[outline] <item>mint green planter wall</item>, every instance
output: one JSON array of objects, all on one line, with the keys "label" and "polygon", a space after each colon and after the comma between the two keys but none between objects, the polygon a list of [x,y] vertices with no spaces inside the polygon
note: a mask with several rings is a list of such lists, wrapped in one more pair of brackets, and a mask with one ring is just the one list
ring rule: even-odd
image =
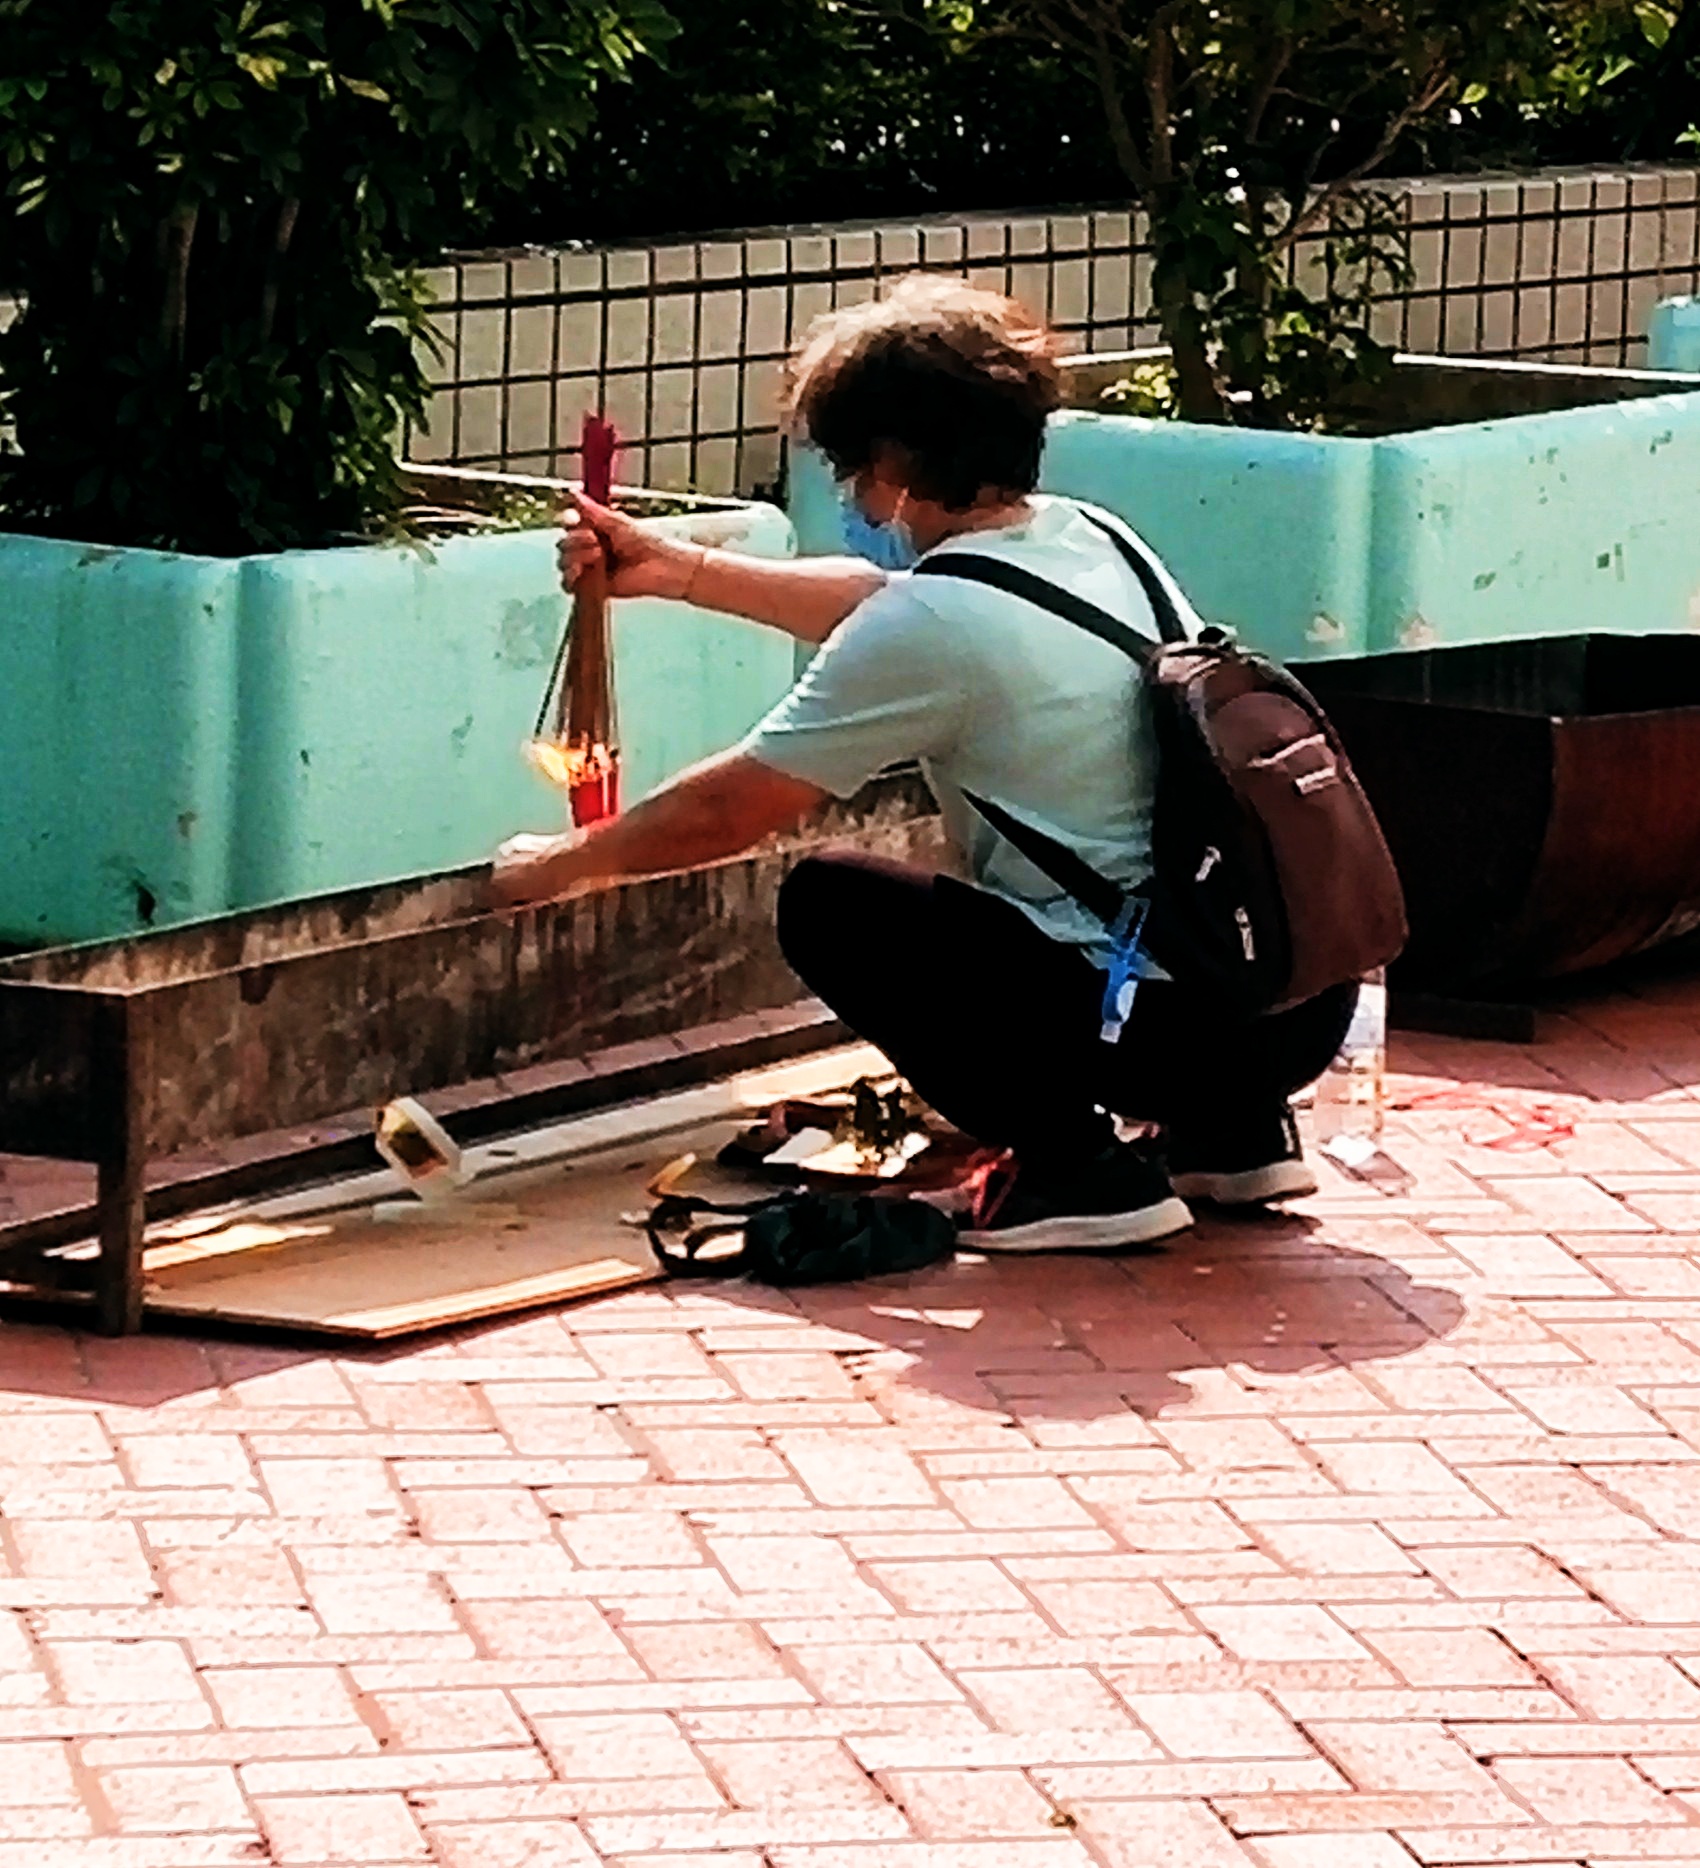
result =
[{"label": "mint green planter wall", "polygon": [[[1067,411],[1055,418],[1043,463],[1045,489],[1096,502],[1133,523],[1163,556],[1207,620],[1235,627],[1243,640],[1283,660],[1356,657],[1396,650],[1598,631],[1629,633],[1700,628],[1700,390],[1685,391],[1366,439],[1288,435]],[[820,461],[804,458],[794,470],[793,513],[804,552],[844,550],[834,490]]]},{"label": "mint green planter wall", "polygon": [[1700,298],[1688,297],[1664,301],[1655,307],[1650,320],[1648,335],[1648,362],[1652,369],[1700,373]]},{"label": "mint green planter wall", "polygon": [[[555,533],[535,532],[217,561],[0,534],[0,942],[90,939],[474,862],[512,831],[560,828],[564,804],[521,760],[566,615],[555,572]],[[691,761],[732,742],[792,681],[795,655],[788,637],[674,604],[643,600],[615,605],[615,630],[626,796],[634,797]],[[791,556],[792,530],[775,508],[716,508],[656,523],[762,556]]]}]

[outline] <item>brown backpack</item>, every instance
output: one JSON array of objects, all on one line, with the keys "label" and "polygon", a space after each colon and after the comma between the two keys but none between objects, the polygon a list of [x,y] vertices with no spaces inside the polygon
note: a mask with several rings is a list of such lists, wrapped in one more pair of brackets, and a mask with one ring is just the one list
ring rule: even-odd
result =
[{"label": "brown backpack", "polygon": [[[1145,670],[1159,756],[1152,829],[1153,876],[1133,897],[1051,837],[990,800],[970,795],[969,801],[1003,837],[1124,942],[1129,937],[1177,982],[1248,1015],[1285,1009],[1384,966],[1401,952],[1407,933],[1402,890],[1380,827],[1322,707],[1294,677],[1213,627],[1191,640],[1165,573],[1141,540],[1105,515],[1082,508],[1129,563],[1149,600],[1163,640],[1153,643],[1104,609],[1001,558],[958,550],[923,559],[915,571],[988,584],[1070,621],[1134,658]],[[1120,1027],[1107,1013],[1106,1036]]]}]

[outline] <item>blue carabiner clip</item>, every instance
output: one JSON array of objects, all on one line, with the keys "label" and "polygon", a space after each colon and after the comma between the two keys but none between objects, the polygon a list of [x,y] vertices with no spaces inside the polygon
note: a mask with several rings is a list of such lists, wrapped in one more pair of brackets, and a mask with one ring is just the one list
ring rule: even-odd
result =
[{"label": "blue carabiner clip", "polygon": [[1138,897],[1128,897],[1111,931],[1112,942],[1101,1014],[1100,1040],[1111,1045],[1119,1042],[1132,1008],[1139,983],[1149,970],[1140,942],[1149,906],[1148,901]]}]

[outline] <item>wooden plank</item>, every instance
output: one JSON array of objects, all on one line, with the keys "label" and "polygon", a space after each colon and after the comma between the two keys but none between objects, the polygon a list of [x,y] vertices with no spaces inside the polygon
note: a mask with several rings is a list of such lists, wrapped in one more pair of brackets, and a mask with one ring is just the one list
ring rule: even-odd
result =
[{"label": "wooden plank", "polygon": [[710,1198],[736,1199],[772,1193],[772,1185],[716,1166],[715,1155],[746,1127],[753,1111],[779,1098],[843,1088],[885,1062],[866,1045],[846,1048],[645,1103],[588,1116],[548,1134],[523,1137],[528,1156],[507,1167],[492,1148],[474,1149],[479,1178],[459,1196],[434,1205],[367,1192],[362,1206],[347,1203],[362,1185],[267,1201],[245,1213],[189,1219],[153,1231],[145,1257],[148,1316],[264,1327],[339,1339],[377,1342],[582,1298],[662,1277],[643,1232],[626,1218],[649,1209],[648,1185],[663,1167],[688,1153],[698,1157],[689,1185]]},{"label": "wooden plank", "polygon": [[669,1161],[693,1148],[709,1158],[738,1127],[724,1122],[678,1136],[657,1137],[489,1179],[437,1209],[391,1201],[351,1211],[238,1216],[210,1226],[183,1225],[180,1236],[149,1247],[146,1258],[148,1316],[213,1320],[357,1340],[380,1341],[571,1300],[660,1278],[644,1232],[622,1221],[622,1215],[647,1209],[646,1183]]}]

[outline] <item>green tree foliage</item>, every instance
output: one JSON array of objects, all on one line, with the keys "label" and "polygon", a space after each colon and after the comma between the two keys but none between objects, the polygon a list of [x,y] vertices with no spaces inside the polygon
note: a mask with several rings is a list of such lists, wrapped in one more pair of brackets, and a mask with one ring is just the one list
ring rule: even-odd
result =
[{"label": "green tree foliage", "polygon": [[928,0],[669,0],[679,20],[679,34],[604,101],[574,169],[562,182],[507,201],[495,219],[457,228],[458,244],[637,235],[1103,199],[1116,193],[1116,170],[1096,111],[1081,110],[1074,73],[1046,47],[1033,44],[951,42],[939,35]]},{"label": "green tree foliage", "polygon": [[[986,0],[668,0],[681,21],[678,36],[606,100],[570,174],[558,184],[535,186],[452,226],[456,245],[651,235],[752,225],[1114,200],[1129,184],[1112,148],[1096,82],[1067,33],[1014,32],[1019,8]],[[1605,0],[1591,7],[1525,9],[1511,24],[1534,32],[1530,59],[1471,57],[1436,109],[1414,117],[1389,161],[1403,171],[1671,157],[1700,109],[1700,0]],[[1408,5],[1358,9],[1360,58],[1397,42],[1402,24],[1424,25]],[[1374,94],[1355,101],[1356,76],[1342,95],[1351,118],[1324,169],[1363,131]],[[1277,30],[1279,9],[1218,8],[1227,29]],[[1343,71],[1354,35],[1343,31],[1315,50],[1334,75]],[[1440,26],[1455,41],[1475,20],[1460,6]],[[1481,53],[1507,43],[1490,8]],[[1110,9],[1136,28],[1152,7]],[[1557,23],[1558,40],[1546,42],[1541,15]],[[1177,23],[1177,49],[1188,50],[1185,22]]]},{"label": "green tree foliage", "polygon": [[1557,59],[1538,71],[1512,73],[1502,87],[1473,98],[1470,106],[1425,138],[1424,159],[1440,167],[1490,165],[1511,166],[1627,160],[1667,160],[1700,143],[1700,0],[1635,0],[1635,4],[1596,6],[1574,22]]},{"label": "green tree foliage", "polygon": [[560,171],[590,120],[595,90],[672,29],[657,0],[0,0],[0,150],[5,178],[4,253],[27,308],[0,341],[0,398],[17,443],[0,461],[0,522],[85,539],[220,553],[284,547],[370,531],[397,501],[393,440],[400,418],[422,412],[426,386],[415,351],[424,313],[410,260],[434,251],[445,203],[470,214],[482,200]]},{"label": "green tree foliage", "polygon": [[1066,59],[1101,113],[1125,186],[1151,217],[1156,308],[1172,355],[1177,411],[1191,420],[1298,426],[1316,420],[1339,390],[1384,368],[1389,358],[1368,331],[1373,297],[1404,269],[1394,206],[1368,185],[1427,131],[1463,122],[1465,112],[1496,96],[1546,98],[1591,51],[1605,15],[1633,24],[1634,0],[1508,0],[1486,9],[1476,0],[933,0],[942,30],[962,44],[1003,41],[1040,46]]}]

